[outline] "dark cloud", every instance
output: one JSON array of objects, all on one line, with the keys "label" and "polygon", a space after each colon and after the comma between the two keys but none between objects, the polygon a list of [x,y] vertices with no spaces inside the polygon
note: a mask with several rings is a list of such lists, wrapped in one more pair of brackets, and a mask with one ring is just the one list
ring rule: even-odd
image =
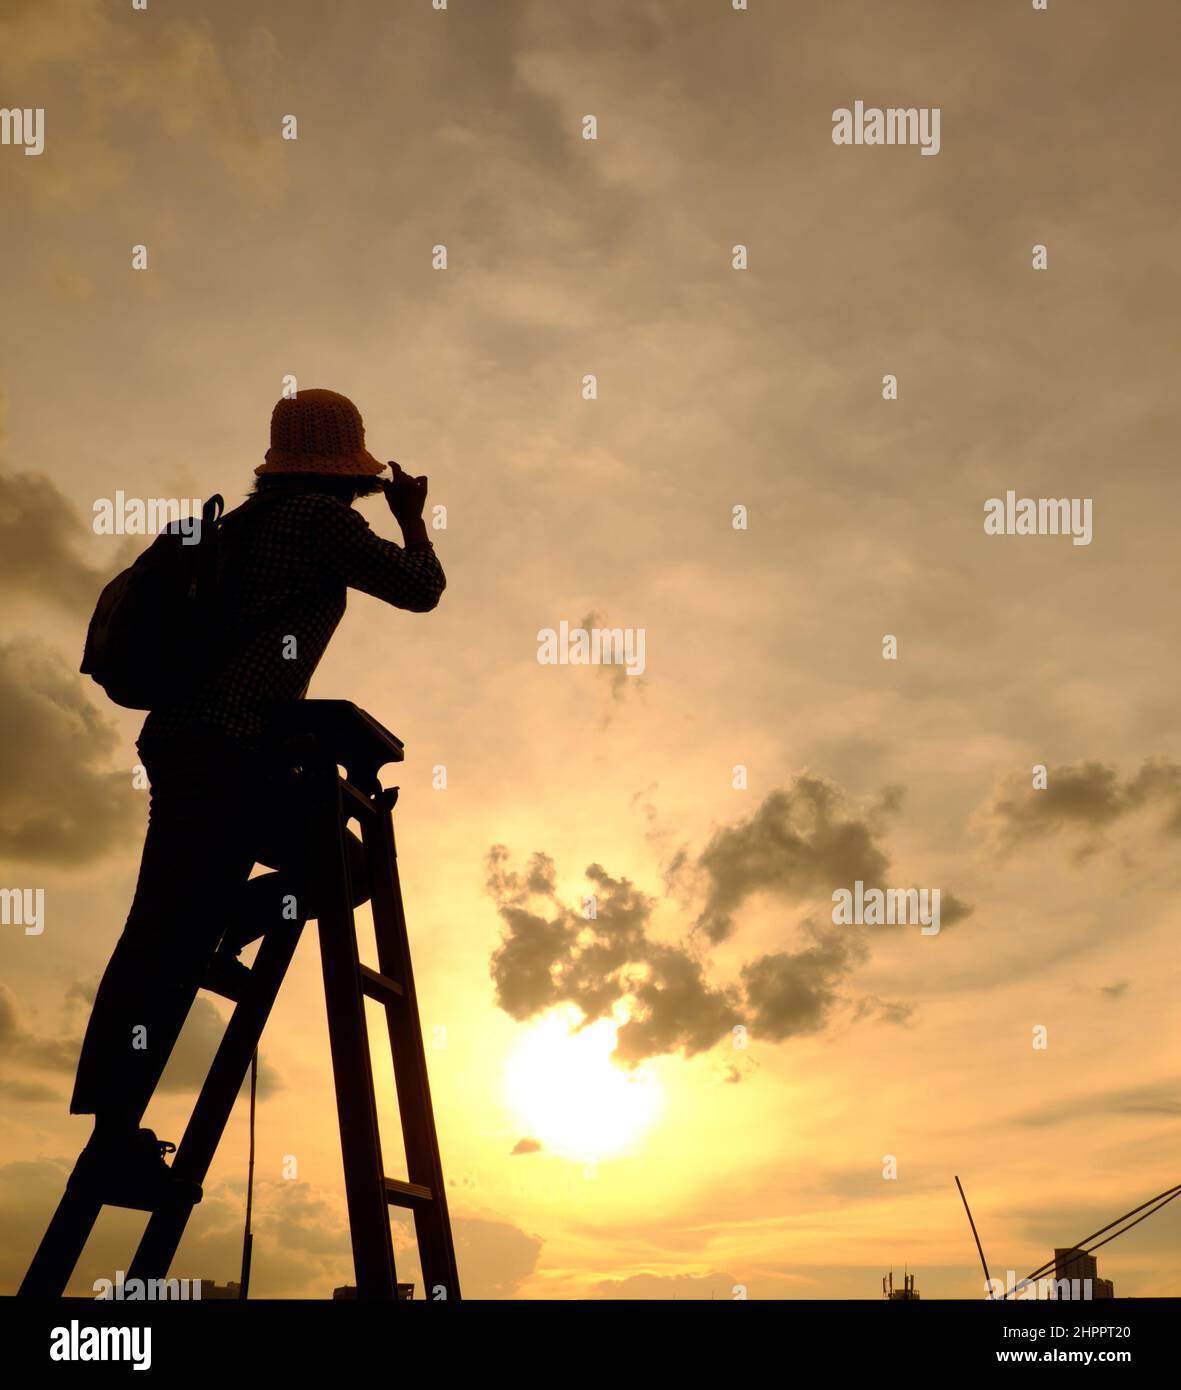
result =
[{"label": "dark cloud", "polygon": [[65,993],[65,1002],[68,1008],[83,1008],[88,1011],[93,1004],[97,993],[98,981],[97,977],[86,981],[78,980],[72,983]]},{"label": "dark cloud", "polygon": [[998,791],[985,811],[995,849],[1006,856],[1021,846],[1063,833],[1076,839],[1074,858],[1083,860],[1104,846],[1103,832],[1122,819],[1146,808],[1158,812],[1157,832],[1163,838],[1181,837],[1181,767],[1165,758],[1149,759],[1135,775],[1122,782],[1116,769],[1093,760],[1048,769],[1045,789],[1034,789],[1031,776],[1012,777]]},{"label": "dark cloud", "polygon": [[616,1053],[623,1062],[635,1063],[649,1056],[679,1051],[688,1057],[707,1050],[745,1021],[737,993],[733,988],[715,988],[707,982],[702,963],[682,947],[648,942],[644,960],[647,972],[631,982],[632,1016],[618,1028]]},{"label": "dark cloud", "polygon": [[789,788],[773,790],[747,820],[716,831],[695,864],[708,882],[706,904],[695,925],[713,942],[720,942],[733,934],[735,913],[753,893],[769,892],[793,902],[830,896],[833,890],[860,880],[868,886],[880,883],[890,862],[877,841],[879,830],[876,815],[889,813],[899,802],[898,789],[889,789],[875,814],[865,819],[849,813],[840,789],[816,777],[798,776]]},{"label": "dark cloud", "polygon": [[863,935],[851,933],[846,927],[818,926],[810,920],[803,925],[808,944],[796,952],[785,951],[761,957],[743,966],[741,972],[753,1035],[778,1042],[792,1036],[813,1033],[823,1028],[838,997],[838,985],[856,966],[868,958],[869,951]]},{"label": "dark cloud", "polygon": [[[0,982],[0,1057],[6,1064],[73,1076],[81,1046],[81,1036],[59,1037],[35,1034],[25,1023],[13,992]],[[189,1093],[195,1097],[206,1077],[210,1063],[224,1032],[225,1022],[210,1000],[198,995],[157,1089],[163,1093]],[[8,1079],[3,1092],[13,1101],[40,1101],[59,1098],[58,1093],[38,1084]],[[264,1101],[282,1089],[283,1083],[264,1056],[259,1055],[258,1098]],[[78,983],[67,993],[67,999],[92,997],[92,990]]]},{"label": "dark cloud", "polygon": [[81,865],[135,839],[144,801],[132,787],[130,766],[119,772],[107,768],[121,741],[112,721],[90,700],[84,679],[66,665],[62,657],[38,640],[20,639],[0,645],[0,783],[5,788],[0,808],[0,854],[7,860]]},{"label": "dark cloud", "polygon": [[[646,675],[628,675],[627,666],[618,661],[610,663],[604,662],[593,668],[598,679],[606,684],[611,704],[624,701],[630,688],[638,695],[642,695],[646,682]],[[582,617],[577,626],[589,632],[594,628],[608,629],[614,626],[622,628],[623,624],[612,624],[603,612],[591,610]],[[611,711],[609,704],[601,719],[601,727],[606,727],[610,723]],[[645,648],[645,663],[648,657]]]},{"label": "dark cloud", "polygon": [[884,1022],[900,1025],[910,1022],[914,1015],[914,1006],[899,1002],[884,1001],[875,995],[867,995],[859,1000],[853,1014],[853,1021],[857,1022],[866,1018],[877,1019]]},{"label": "dark cloud", "polygon": [[[839,789],[814,777],[798,777],[790,788],[773,791],[747,821],[716,831],[697,860],[681,849],[667,869],[666,887],[675,892],[691,882],[701,887],[707,901],[688,940],[673,944],[653,940],[649,932],[656,902],[625,878],[615,879],[598,863],[586,868],[595,912],[575,911],[557,899],[554,863],[545,853],[534,854],[522,872],[511,867],[504,845],[489,851],[487,887],[506,929],[490,963],[498,1005],[513,1017],[524,1021],[558,1005],[574,1004],[586,1021],[627,1014],[617,1031],[616,1060],[629,1066],[656,1054],[703,1054],[741,1025],[754,1037],[774,1043],[823,1029],[842,998],[841,985],[870,954],[865,932],[804,919],[797,946],[744,962],[734,983],[713,984],[709,971],[711,947],[733,935],[737,910],[756,892],[771,892],[792,902],[822,897],[830,902],[833,888],[859,879],[870,884],[881,878],[890,863],[878,840],[880,817],[897,809],[901,794],[889,787],[864,818],[849,813]],[[912,1016],[909,1004],[870,997],[855,1004],[854,1021],[869,1018],[900,1025]],[[971,914],[972,906],[944,891],[940,924],[953,924]]]},{"label": "dark cloud", "polygon": [[941,890],[940,903],[940,931],[965,919],[974,912],[974,906],[960,899],[954,894],[947,890]]},{"label": "dark cloud", "polygon": [[[614,879],[598,864],[589,865],[585,873],[593,888],[594,916],[568,908],[556,898],[552,860],[536,853],[523,876],[506,867],[506,848],[495,845],[488,856],[488,887],[507,930],[490,963],[498,1005],[513,1017],[524,1020],[562,1003],[576,1004],[588,1022],[611,1015],[615,1006],[629,996],[636,1002],[632,1019],[618,1030],[617,1056],[628,1063],[658,1053],[680,1050],[689,1055],[707,1049],[740,1020],[733,991],[718,990],[707,984],[701,964],[684,948],[652,942],[646,934],[655,903],[626,878]],[[525,905],[532,898],[541,898],[542,912]]]},{"label": "dark cloud", "polygon": [[[88,697],[89,685],[70,664],[40,642],[24,639],[0,645],[0,774],[6,791],[0,814],[0,852],[10,858],[67,863],[88,861],[128,839],[135,817],[136,798],[127,775],[104,772],[102,765],[119,744],[115,726]],[[78,617],[77,656],[81,657],[86,621],[106,580],[127,564],[142,547],[144,538],[121,539],[102,568],[87,563],[83,549],[93,533],[72,503],[49,477],[33,472],[12,473],[0,470],[0,598],[30,598],[55,605]],[[0,443],[4,424],[4,402],[0,398]]]},{"label": "dark cloud", "polygon": [[1125,993],[1129,986],[1129,982],[1125,980],[1121,980],[1100,987],[1100,992],[1108,998],[1113,1000],[1121,998]]},{"label": "dark cloud", "polygon": [[1123,789],[1123,801],[1128,810],[1136,810],[1146,806],[1162,806],[1166,817],[1160,824],[1160,834],[1169,837],[1181,837],[1181,767],[1165,758],[1148,759],[1138,773],[1126,783]]},{"label": "dark cloud", "polygon": [[23,596],[52,603],[79,617],[87,619],[105,582],[137,553],[147,541],[142,538],[136,543],[121,541],[104,568],[92,567],[83,556],[83,546],[91,534],[74,506],[50,478],[34,473],[11,473],[0,471],[0,592],[7,596]]}]

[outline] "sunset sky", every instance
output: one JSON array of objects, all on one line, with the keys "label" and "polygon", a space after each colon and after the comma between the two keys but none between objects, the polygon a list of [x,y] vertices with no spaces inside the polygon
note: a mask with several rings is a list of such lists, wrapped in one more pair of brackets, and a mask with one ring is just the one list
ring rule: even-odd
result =
[{"label": "sunset sky", "polygon": [[[396,833],[463,1291],[494,1298],[875,1298],[885,1271],[914,1271],[923,1298],[979,1297],[983,1279],[953,1177],[963,1180],[993,1273],[1020,1274],[1181,1178],[1179,614],[1177,525],[1179,8],[1172,0],[1048,0],[749,1],[699,0],[347,0],[6,1],[0,11],[0,108],[44,108],[44,153],[0,144],[0,313],[0,887],[45,890],[44,932],[0,926],[0,1294],[16,1288],[90,1127],[66,1108],[88,1004],[131,903],[148,804],[132,780],[141,715],[115,707],[76,669],[97,592],[147,541],[93,533],[98,498],[244,496],[287,375],[357,401],[373,454],[428,476],[448,588],[435,613],[403,613],[356,594],[310,692],[354,701],[406,741]],[[309,927],[264,1038],[252,1293],[321,1299],[352,1277],[318,952]],[[245,1106],[240,1102],[172,1272],[221,1282],[238,1278],[246,1159]],[[1181,1295],[1181,1201],[1098,1253],[1117,1295]],[[177,1141],[229,1005],[201,995],[148,1122]],[[943,927],[833,925],[831,893],[855,882],[942,890]],[[832,112],[855,104],[941,109],[941,149],[834,145]],[[985,502],[1007,493],[1093,499],[1093,538],[985,535]],[[538,631],[561,624],[644,629],[645,671],[538,663]],[[145,1217],[106,1211],[70,1288],[125,1270]],[[391,1172],[398,1168],[391,1071],[371,1016]],[[398,1223],[399,1276],[418,1279],[408,1224]],[[357,504],[380,534],[399,537],[380,498]]]}]

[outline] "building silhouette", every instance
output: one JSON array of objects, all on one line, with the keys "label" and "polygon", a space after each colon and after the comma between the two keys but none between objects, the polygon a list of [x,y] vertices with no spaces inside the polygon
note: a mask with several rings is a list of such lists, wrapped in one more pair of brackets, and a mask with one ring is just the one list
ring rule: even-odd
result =
[{"label": "building silhouette", "polygon": [[[1054,1248],[1054,1278],[1057,1283],[1068,1279],[1071,1298],[1086,1297],[1087,1280],[1090,1282],[1090,1297],[1094,1299],[1114,1297],[1112,1281],[1098,1277],[1096,1258],[1077,1248]],[[1075,1293],[1076,1280],[1079,1292]]]},{"label": "building silhouette", "polygon": [[241,1298],[241,1287],[239,1282],[228,1282],[222,1286],[213,1281],[200,1280],[200,1296],[202,1301],[219,1299],[224,1300],[237,1300]]}]

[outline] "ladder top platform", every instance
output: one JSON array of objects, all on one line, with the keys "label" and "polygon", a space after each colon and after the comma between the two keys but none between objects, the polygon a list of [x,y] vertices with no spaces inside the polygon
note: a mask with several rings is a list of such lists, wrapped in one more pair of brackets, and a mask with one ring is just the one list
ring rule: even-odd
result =
[{"label": "ladder top platform", "polygon": [[278,701],[268,713],[268,732],[277,739],[308,742],[330,762],[345,766],[351,782],[362,787],[371,787],[377,780],[377,774],[384,765],[404,761],[404,744],[397,737],[350,700],[316,700]]}]

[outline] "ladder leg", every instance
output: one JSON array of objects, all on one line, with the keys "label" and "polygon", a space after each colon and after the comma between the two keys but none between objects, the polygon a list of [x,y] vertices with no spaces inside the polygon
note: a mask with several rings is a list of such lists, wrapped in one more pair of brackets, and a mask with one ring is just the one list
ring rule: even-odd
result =
[{"label": "ladder leg", "polygon": [[318,877],[319,936],[342,1149],[343,1166],[358,1298],[392,1300],[397,1293],[389,1212],[386,1197],[371,1060],[360,980],[360,967],[352,905],[339,780],[336,767],[317,769],[315,798],[317,842],[323,848]]},{"label": "ladder leg", "polygon": [[[172,1167],[177,1176],[202,1184],[207,1174],[301,934],[303,922],[293,922],[265,936],[252,971],[252,987],[233,1012],[180,1143]],[[193,1208],[183,1204],[156,1211],[150,1218],[128,1272],[128,1278],[155,1279],[166,1277]]]},{"label": "ladder leg", "polygon": [[101,1210],[102,1203],[98,1199],[67,1187],[47,1230],[18,1290],[20,1296],[47,1298],[62,1297]]},{"label": "ladder leg", "polygon": [[432,1190],[432,1200],[414,1206],[415,1226],[427,1300],[460,1299],[459,1281],[415,988],[390,807],[395,796],[379,801],[379,812],[365,828],[364,839],[371,886],[373,916],[380,972],[402,983],[403,999],[386,1009],[409,1180]]}]

